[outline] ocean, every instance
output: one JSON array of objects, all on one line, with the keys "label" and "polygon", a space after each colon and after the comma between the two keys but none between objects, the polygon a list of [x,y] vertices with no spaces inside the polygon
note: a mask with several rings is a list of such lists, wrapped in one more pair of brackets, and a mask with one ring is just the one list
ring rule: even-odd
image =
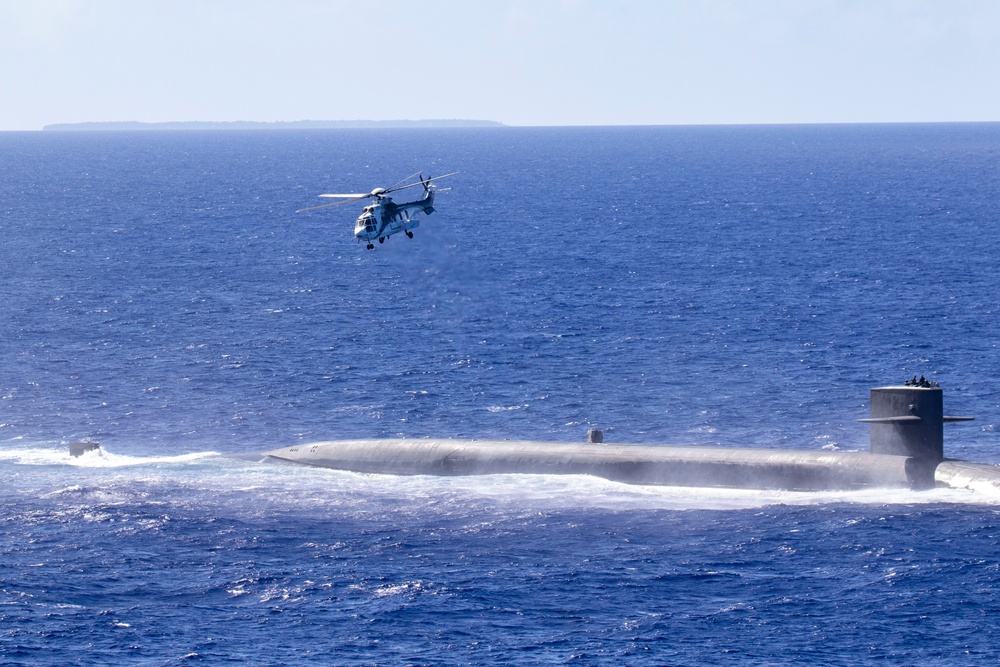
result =
[{"label": "ocean", "polygon": [[[868,389],[923,375],[943,386],[946,414],[973,415],[977,421],[946,426],[945,456],[1000,464],[1000,362],[995,318],[1000,309],[1000,124],[882,125],[0,133],[0,665],[706,665],[982,665],[1000,661],[1000,498],[983,492],[878,490],[816,493],[632,486],[584,476],[393,477],[261,463],[259,452],[300,443],[344,438],[443,437],[581,441],[595,427],[612,443],[867,450]],[[359,204],[295,214],[325,192],[364,192],[416,173],[454,172],[412,240],[398,234],[369,252],[351,236]],[[68,442],[99,440],[102,451],[71,459]]]}]

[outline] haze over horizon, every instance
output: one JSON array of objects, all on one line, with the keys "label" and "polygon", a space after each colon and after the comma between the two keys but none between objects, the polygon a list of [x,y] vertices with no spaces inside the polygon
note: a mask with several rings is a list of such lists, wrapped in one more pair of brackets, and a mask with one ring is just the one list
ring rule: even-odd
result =
[{"label": "haze over horizon", "polygon": [[476,119],[512,125],[626,125],[1000,121],[1000,90],[992,83],[1000,55],[1000,4],[983,0],[931,1],[791,0],[620,2],[589,0],[488,0],[472,4],[451,0],[353,2],[346,0],[290,0],[281,3],[181,0],[163,4],[102,0],[0,0],[0,85],[7,103],[0,108],[0,130],[38,130],[49,124],[122,121],[171,122]]}]

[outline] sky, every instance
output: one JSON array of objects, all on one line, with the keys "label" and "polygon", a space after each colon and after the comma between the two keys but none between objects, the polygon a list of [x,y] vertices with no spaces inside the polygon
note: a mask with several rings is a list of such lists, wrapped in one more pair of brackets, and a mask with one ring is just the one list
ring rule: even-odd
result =
[{"label": "sky", "polygon": [[233,121],[481,119],[517,126],[1000,121],[1000,0],[0,0],[0,130],[39,130],[46,124],[97,121]]}]

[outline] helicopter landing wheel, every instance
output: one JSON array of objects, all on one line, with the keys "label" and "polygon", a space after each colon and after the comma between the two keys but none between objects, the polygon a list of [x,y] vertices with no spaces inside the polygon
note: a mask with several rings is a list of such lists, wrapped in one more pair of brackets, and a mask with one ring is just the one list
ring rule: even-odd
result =
[{"label": "helicopter landing wheel", "polygon": [[407,230],[406,233],[407,237],[412,239],[414,235],[412,231]]},{"label": "helicopter landing wheel", "polygon": [[374,249],[374,245],[371,243],[370,243],[366,246],[368,250],[372,250]]},{"label": "helicopter landing wheel", "polygon": [[380,244],[384,243],[385,237],[379,237],[378,241],[379,241]]}]

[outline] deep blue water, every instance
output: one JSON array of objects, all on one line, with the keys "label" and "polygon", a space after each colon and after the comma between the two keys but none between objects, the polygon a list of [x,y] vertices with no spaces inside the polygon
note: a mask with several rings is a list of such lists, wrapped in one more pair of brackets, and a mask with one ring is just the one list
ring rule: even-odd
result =
[{"label": "deep blue water", "polygon": [[[433,436],[582,440],[588,428],[601,427],[610,442],[865,450],[868,389],[923,374],[943,385],[947,412],[977,416],[946,431],[946,455],[1000,464],[997,314],[1000,310],[1000,124],[934,125],[0,134],[0,659],[3,664],[472,664],[689,665],[712,664],[986,664],[1000,660],[1000,498],[955,491],[816,494],[632,487],[584,477],[399,478],[270,465],[224,456],[337,437]],[[294,214],[324,191],[366,191],[418,171],[435,174],[459,170],[413,239],[394,237],[371,253],[352,239],[353,206]],[[70,461],[64,443],[85,437],[101,441],[104,454]]]}]

